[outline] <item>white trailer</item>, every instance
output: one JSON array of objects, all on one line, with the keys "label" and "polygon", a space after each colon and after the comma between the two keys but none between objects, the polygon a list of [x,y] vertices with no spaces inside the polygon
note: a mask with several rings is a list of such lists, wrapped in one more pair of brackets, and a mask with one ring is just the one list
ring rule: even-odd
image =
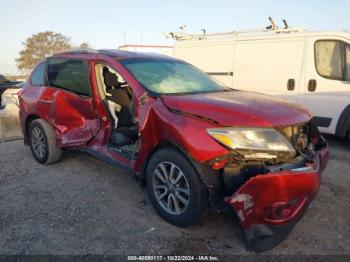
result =
[{"label": "white trailer", "polygon": [[350,137],[350,34],[343,32],[308,32],[303,29],[279,29],[273,30],[250,31],[192,35],[184,33],[169,33],[176,41],[173,56],[185,60],[201,69],[221,82],[233,88],[270,94],[304,105],[313,113],[321,131],[327,133]]},{"label": "white trailer", "polygon": [[119,45],[118,50],[130,51],[145,52],[150,52],[157,53],[169,56],[172,56],[173,50],[173,46],[165,45],[142,45],[132,44],[128,44],[126,45],[120,46]]}]

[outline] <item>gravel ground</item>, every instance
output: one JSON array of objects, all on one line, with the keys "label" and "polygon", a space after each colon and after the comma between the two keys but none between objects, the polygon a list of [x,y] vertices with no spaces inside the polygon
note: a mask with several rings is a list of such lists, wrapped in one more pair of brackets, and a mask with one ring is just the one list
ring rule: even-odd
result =
[{"label": "gravel ground", "polygon": [[[253,254],[245,249],[243,236],[238,223],[232,213],[210,215],[203,224],[184,229],[175,227],[165,222],[156,214],[148,200],[146,191],[138,181],[122,170],[95,159],[86,154],[78,152],[68,152],[58,164],[43,166],[35,162],[28,147],[23,147],[23,140],[0,142],[0,254],[55,254],[68,255],[96,254],[111,255],[120,254],[125,255],[146,254],[150,255],[171,254],[177,255],[190,254],[224,255],[241,254]],[[313,204],[285,241],[265,254],[332,254],[350,254],[350,162],[349,145],[342,140],[329,136],[331,154],[329,164],[324,174],[321,189]]]}]

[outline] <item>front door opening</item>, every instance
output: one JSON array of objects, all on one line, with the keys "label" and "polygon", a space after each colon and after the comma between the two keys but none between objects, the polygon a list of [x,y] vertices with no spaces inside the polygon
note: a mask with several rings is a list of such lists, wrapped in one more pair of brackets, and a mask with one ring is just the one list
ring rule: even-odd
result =
[{"label": "front door opening", "polygon": [[117,71],[107,65],[99,64],[96,68],[97,76],[99,79],[99,87],[100,93],[105,104],[108,109],[112,122],[111,124],[112,130],[109,142],[109,148],[130,159],[135,159],[139,150],[139,141],[140,141],[138,124],[135,120],[134,113],[134,104],[133,93],[131,87]]}]

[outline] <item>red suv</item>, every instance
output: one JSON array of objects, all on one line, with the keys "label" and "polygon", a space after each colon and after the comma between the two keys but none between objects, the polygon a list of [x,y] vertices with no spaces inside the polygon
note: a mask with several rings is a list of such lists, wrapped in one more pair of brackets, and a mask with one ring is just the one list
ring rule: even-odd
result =
[{"label": "red suv", "polygon": [[142,179],[146,180],[149,196],[154,208],[163,219],[177,226],[188,226],[200,222],[210,210],[220,210],[226,205],[232,206],[239,218],[246,237],[248,249],[263,251],[276,245],[285,237],[307,208],[320,187],[320,175],[328,161],[328,147],[312,120],[310,113],[302,107],[266,95],[230,89],[216,82],[198,69],[186,62],[161,55],[108,50],[93,51],[73,51],[57,54],[38,64],[19,95],[20,107],[20,118],[25,144],[29,145],[35,159],[42,164],[50,164],[60,160],[62,149],[76,149],[85,151],[100,159],[125,168]]}]

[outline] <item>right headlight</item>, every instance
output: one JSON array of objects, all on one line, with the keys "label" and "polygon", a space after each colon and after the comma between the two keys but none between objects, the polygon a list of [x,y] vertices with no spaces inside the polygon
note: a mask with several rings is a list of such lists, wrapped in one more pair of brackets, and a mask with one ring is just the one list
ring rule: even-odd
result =
[{"label": "right headlight", "polygon": [[294,148],[284,136],[276,130],[272,128],[240,128],[230,127],[228,128],[209,128],[207,131],[212,137],[220,143],[240,153],[247,159],[275,159],[279,157],[287,158],[294,157],[296,152]]}]

